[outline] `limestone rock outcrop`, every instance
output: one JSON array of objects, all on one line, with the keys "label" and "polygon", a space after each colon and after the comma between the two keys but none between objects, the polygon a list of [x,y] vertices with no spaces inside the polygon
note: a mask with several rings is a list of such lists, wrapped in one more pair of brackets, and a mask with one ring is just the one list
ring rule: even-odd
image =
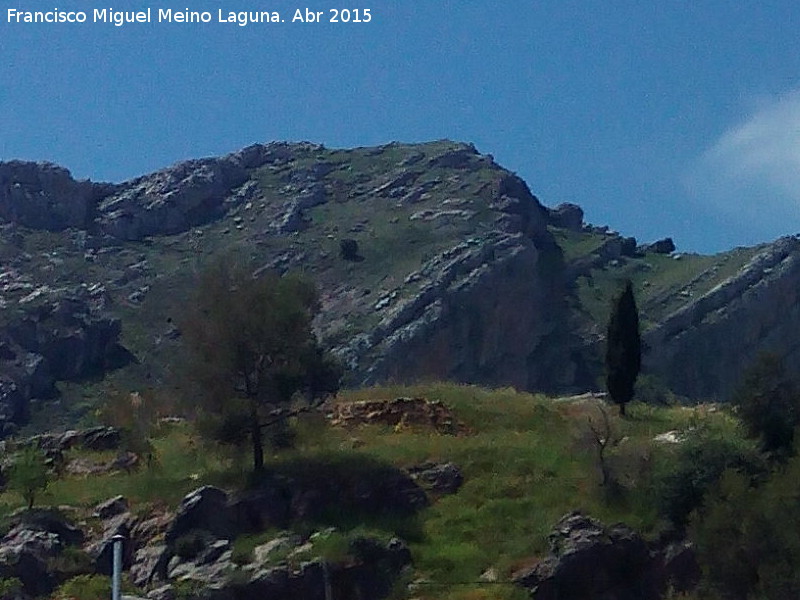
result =
[{"label": "limestone rock outcrop", "polygon": [[5,329],[0,332],[0,431],[12,432],[14,424],[24,423],[28,418],[30,401],[35,398],[49,398],[55,394],[54,381],[59,380],[77,380],[102,373],[124,355],[118,341],[121,331],[120,319],[108,313],[94,291],[82,286],[57,290],[43,285],[19,301],[19,309],[7,319]]},{"label": "limestone rock outcrop", "polygon": [[0,162],[0,219],[35,229],[58,231],[68,228],[85,229],[91,224],[97,200],[112,191],[115,186],[74,180],[67,169],[50,163],[37,163],[20,161]]},{"label": "limestone rock outcrop", "polygon": [[[699,569],[689,546],[673,543],[663,547],[648,543],[632,529],[623,524],[607,526],[578,512],[566,514],[556,525],[549,537],[550,552],[537,565],[516,575],[515,582],[529,590],[534,600],[659,600],[669,587],[676,592],[689,591],[699,580]],[[676,561],[679,554],[684,558]]]},{"label": "limestone rock outcrop", "polygon": [[693,398],[728,399],[739,380],[741,374],[754,360],[760,351],[773,351],[784,357],[789,370],[797,372],[800,367],[800,353],[796,333],[800,328],[800,238],[786,237],[766,246],[737,273],[703,295],[692,299],[645,335],[645,340],[650,349],[645,358],[647,368],[661,375],[675,391]]},{"label": "limestone rock outcrop", "polygon": [[101,231],[120,240],[140,240],[146,236],[175,234],[220,218],[232,207],[258,198],[257,188],[249,183],[251,170],[270,162],[285,160],[288,145],[282,144],[254,145],[224,157],[185,161],[163,170],[122,184],[121,189],[103,199],[98,206],[97,228]]},{"label": "limestone rock outcrop", "polygon": [[562,228],[577,232],[581,231],[583,227],[583,223],[584,213],[581,207],[572,203],[563,203],[549,210],[549,215],[550,221],[553,226]]}]

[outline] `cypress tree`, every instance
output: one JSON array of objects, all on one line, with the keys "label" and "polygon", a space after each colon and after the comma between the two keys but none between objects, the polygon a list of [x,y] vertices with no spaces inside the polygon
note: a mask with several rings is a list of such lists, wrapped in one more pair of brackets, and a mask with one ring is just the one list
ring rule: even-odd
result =
[{"label": "cypress tree", "polygon": [[639,330],[639,319],[631,282],[628,280],[623,291],[613,304],[607,332],[606,369],[606,384],[609,395],[620,408],[620,415],[625,416],[625,405],[632,400],[634,393],[634,386],[641,367],[641,340]]}]

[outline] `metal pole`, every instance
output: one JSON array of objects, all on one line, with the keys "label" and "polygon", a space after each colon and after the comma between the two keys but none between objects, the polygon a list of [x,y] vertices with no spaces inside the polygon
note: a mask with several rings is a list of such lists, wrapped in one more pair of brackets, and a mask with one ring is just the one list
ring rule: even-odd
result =
[{"label": "metal pole", "polygon": [[327,560],[323,559],[322,564],[323,575],[324,581],[324,586],[325,600],[332,600],[332,592],[328,564]]},{"label": "metal pole", "polygon": [[124,537],[118,534],[112,537],[113,549],[113,562],[112,585],[112,600],[120,600],[120,588],[122,564],[122,546]]}]

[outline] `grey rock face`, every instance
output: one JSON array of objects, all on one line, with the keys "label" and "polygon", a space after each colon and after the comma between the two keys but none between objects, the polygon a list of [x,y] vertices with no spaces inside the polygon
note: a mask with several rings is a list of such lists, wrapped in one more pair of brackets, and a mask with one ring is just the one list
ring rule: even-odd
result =
[{"label": "grey rock face", "polygon": [[190,493],[184,498],[179,506],[174,519],[167,530],[165,540],[169,544],[185,534],[193,530],[200,530],[205,531],[220,539],[232,539],[236,535],[235,527],[228,504],[228,494],[223,490],[210,486],[205,486]]},{"label": "grey rock face", "polygon": [[33,228],[57,231],[71,227],[81,229],[87,228],[94,215],[94,207],[98,198],[114,187],[103,184],[96,184],[86,181],[75,181],[68,170],[49,163],[37,163],[17,161],[0,163],[0,219]]},{"label": "grey rock face", "polygon": [[22,511],[12,517],[10,530],[0,541],[0,577],[16,577],[20,579],[26,593],[37,596],[50,593],[57,581],[50,564],[53,559],[59,556],[65,547],[79,545],[84,540],[84,534],[59,513],[54,511],[37,509],[30,511]]},{"label": "grey rock face", "polygon": [[390,379],[400,381],[427,379],[443,379],[491,384],[499,381],[523,389],[546,389],[561,379],[572,381],[574,368],[569,357],[560,353],[559,345],[548,342],[561,326],[560,254],[547,249],[541,250],[527,234],[493,232],[481,237],[471,238],[433,258],[405,280],[421,285],[414,295],[404,296],[399,289],[380,299],[374,309],[383,316],[368,338],[356,338],[338,352],[351,366],[359,383],[369,384]]},{"label": "grey rock face", "polygon": [[112,427],[97,426],[81,432],[82,442],[82,446],[87,449],[95,451],[112,450],[119,447],[121,440],[121,433],[119,429]]},{"label": "grey rock face", "polygon": [[244,183],[248,178],[246,170],[230,162],[216,159],[185,162],[168,169],[126,184],[124,190],[102,201],[98,208],[100,229],[111,236],[125,240],[138,240],[150,235],[170,234],[185,230],[194,225],[207,222],[219,214],[225,196],[234,188]]},{"label": "grey rock face", "polygon": [[24,528],[14,528],[0,542],[0,577],[15,577],[19,578],[27,592],[33,595],[48,594],[52,589],[54,582],[48,569],[48,561],[59,555],[63,547],[59,538],[55,533],[32,530]]},{"label": "grey rock face", "polygon": [[59,380],[74,380],[102,373],[107,368],[113,365],[114,357],[120,350],[118,343],[121,330],[120,320],[109,315],[98,302],[94,292],[83,286],[66,289],[50,289],[45,286],[28,295],[29,301],[20,301],[20,308],[10,315],[9,323],[0,335],[0,392],[0,421],[22,424],[28,417],[30,399],[35,398],[49,398],[55,394],[54,381]]},{"label": "grey rock face", "polygon": [[130,537],[132,525],[135,521],[131,514],[126,512],[103,520],[103,532],[99,539],[87,546],[86,551],[93,560],[95,572],[111,576],[113,564],[114,537],[122,536],[122,546],[123,568],[128,569],[131,565],[133,554],[133,548]]},{"label": "grey rock face", "polygon": [[547,232],[548,216],[548,211],[531,192],[524,180],[513,174],[506,174],[497,181],[491,190],[490,208],[501,213],[496,222],[501,230],[512,234],[521,233],[532,240],[541,249],[550,249],[555,245],[551,235]]},{"label": "grey rock face", "polygon": [[136,550],[133,559],[130,569],[130,574],[131,580],[137,587],[145,587],[155,581],[162,580],[166,577],[167,562],[170,556],[166,545],[154,543],[146,545]]},{"label": "grey rock face", "polygon": [[[207,552],[191,561],[170,561],[170,581],[193,580],[201,583],[195,597],[206,600],[238,599],[243,600],[260,600],[264,598],[279,598],[289,600],[325,600],[325,574],[326,570],[332,596],[336,598],[369,598],[378,600],[387,596],[396,578],[411,561],[410,552],[403,542],[394,538],[387,545],[368,538],[354,539],[349,549],[352,558],[345,563],[330,563],[325,565],[318,559],[303,562],[294,568],[286,564],[270,565],[254,564],[244,568],[236,568],[230,561],[230,550],[226,549],[227,542],[221,541],[209,548]],[[157,597],[168,598],[169,590],[161,587]]]},{"label": "grey rock face", "polygon": [[146,236],[174,234],[221,217],[231,207],[255,199],[258,191],[249,181],[249,170],[265,164],[284,161],[291,147],[285,144],[253,145],[225,157],[186,161],[171,167],[123,184],[119,191],[104,198],[98,205],[97,225],[102,232],[120,240],[140,240]]},{"label": "grey rock face", "polygon": [[21,511],[11,518],[12,529],[37,531],[54,534],[58,537],[59,543],[66,545],[80,545],[84,540],[84,533],[57,510],[43,509],[36,509]]},{"label": "grey rock face", "polygon": [[645,335],[645,340],[651,349],[645,357],[646,367],[661,376],[675,391],[692,397],[725,400],[729,398],[742,373],[753,361],[759,352],[765,350],[776,352],[784,356],[790,372],[800,369],[800,355],[795,334],[800,323],[800,240],[787,236],[768,246],[735,275],[700,297],[693,299]]}]

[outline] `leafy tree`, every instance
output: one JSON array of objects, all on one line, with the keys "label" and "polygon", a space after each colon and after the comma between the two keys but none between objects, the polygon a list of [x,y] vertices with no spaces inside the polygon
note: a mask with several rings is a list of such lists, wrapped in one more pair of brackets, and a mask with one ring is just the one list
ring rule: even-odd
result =
[{"label": "leafy tree", "polygon": [[739,600],[755,598],[766,600],[781,600],[800,597],[800,539],[797,535],[797,525],[800,521],[800,462],[795,456],[779,469],[775,470],[769,479],[754,487],[752,479],[743,474],[727,471],[710,494],[705,508],[694,516],[690,533],[710,586],[723,597]]},{"label": "leafy tree", "polygon": [[358,242],[354,239],[346,238],[340,240],[340,255],[344,260],[355,261],[359,259],[358,249]]},{"label": "leafy tree", "polygon": [[765,473],[766,467],[761,454],[749,442],[732,438],[700,428],[692,433],[674,449],[674,454],[667,457],[659,467],[654,483],[655,500],[658,512],[680,530],[684,528],[692,512],[702,507],[709,489],[715,486],[724,472],[730,470],[743,474],[751,480],[755,481]]},{"label": "leafy tree", "polygon": [[8,478],[9,486],[20,493],[27,504],[28,509],[32,509],[37,494],[45,489],[49,483],[49,471],[43,453],[34,446],[28,446],[22,450],[9,470]]},{"label": "leafy tree", "polygon": [[631,401],[634,395],[634,386],[641,367],[641,342],[639,330],[639,319],[631,282],[628,280],[623,291],[613,304],[607,331],[607,345],[605,361],[606,365],[606,383],[608,391],[613,401],[620,406],[620,415],[625,416],[625,405]]},{"label": "leafy tree", "polygon": [[312,329],[312,321],[320,306],[314,286],[305,279],[268,272],[256,277],[241,264],[221,260],[202,273],[192,306],[182,328],[188,357],[188,373],[195,386],[194,394],[201,416],[212,417],[212,433],[219,441],[236,444],[251,443],[254,471],[264,470],[264,431],[267,426],[284,419],[293,400],[301,397],[306,405],[337,391],[342,372],[337,362],[320,347]]},{"label": "leafy tree", "polygon": [[792,453],[795,429],[800,423],[800,391],[791,379],[787,376],[783,362],[779,356],[769,353],[762,353],[745,373],[741,383],[734,395],[732,402],[751,437],[760,439],[762,450],[774,458],[782,459]]}]

